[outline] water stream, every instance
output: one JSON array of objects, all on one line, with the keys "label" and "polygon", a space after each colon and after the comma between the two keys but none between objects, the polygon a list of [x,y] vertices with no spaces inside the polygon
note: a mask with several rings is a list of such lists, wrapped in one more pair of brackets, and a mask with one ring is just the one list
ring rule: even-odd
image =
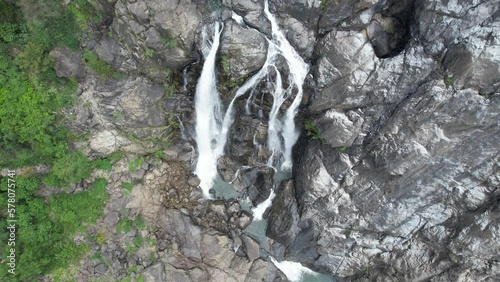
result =
[{"label": "water stream", "polygon": [[[268,198],[260,204],[251,208],[255,219],[250,226],[242,231],[262,243],[266,240],[265,232],[268,221],[263,219],[264,211],[272,205],[272,201],[275,196],[275,190],[283,180],[291,178],[292,156],[292,149],[300,134],[296,127],[294,119],[298,111],[303,95],[303,86],[309,67],[286,39],[279,27],[273,14],[269,11],[268,2],[265,0],[264,14],[271,24],[271,38],[264,37],[268,40],[268,48],[266,60],[261,69],[243,83],[236,91],[224,113],[217,89],[216,72],[215,66],[217,51],[219,47],[222,30],[220,23],[214,23],[212,27],[203,29],[203,43],[202,50],[205,60],[200,77],[197,82],[195,98],[196,123],[195,127],[198,158],[194,172],[201,180],[200,186],[206,198],[211,198],[210,189],[214,189],[217,195],[226,199],[235,198],[239,196],[230,183],[225,182],[217,173],[217,160],[224,155],[224,151],[230,129],[237,114],[249,114],[252,101],[257,98],[256,87],[266,78],[269,92],[273,99],[272,105],[268,113],[268,121],[266,147],[272,154],[266,164],[276,170],[274,185]],[[295,262],[284,261],[280,262],[271,257],[272,262],[286,275],[290,281],[333,281],[332,279],[309,280],[310,277],[321,277],[323,276]],[[249,94],[245,106],[245,113],[237,112],[235,104],[245,94]],[[241,16],[233,12],[232,17],[240,26],[248,28]],[[285,72],[277,66],[278,59],[283,59],[287,67],[287,77],[284,77]],[[295,98],[283,113],[283,103],[291,97]],[[259,110],[259,116],[263,117],[262,106]],[[308,280],[300,278],[308,276]],[[257,147],[261,146],[254,141]],[[242,199],[247,203],[248,199]]]}]

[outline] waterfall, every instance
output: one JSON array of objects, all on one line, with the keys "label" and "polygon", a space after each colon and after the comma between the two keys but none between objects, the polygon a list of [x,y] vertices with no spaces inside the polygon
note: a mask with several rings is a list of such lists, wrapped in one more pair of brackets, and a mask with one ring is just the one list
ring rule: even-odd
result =
[{"label": "waterfall", "polygon": [[209,198],[209,189],[212,187],[213,181],[217,174],[217,160],[219,156],[214,149],[221,129],[221,107],[218,93],[216,87],[215,63],[217,51],[220,43],[220,38],[222,31],[218,22],[214,24],[214,34],[211,44],[208,42],[206,29],[203,30],[203,46],[202,51],[205,57],[205,60],[202,71],[197,83],[195,97],[195,109],[196,113],[195,128],[196,134],[195,138],[197,146],[198,158],[195,170],[195,174],[200,178],[200,187],[203,191],[204,196]]},{"label": "waterfall", "polygon": [[[200,179],[200,185],[206,198],[210,197],[209,190],[213,187],[221,186],[221,177],[217,178],[217,161],[223,155],[229,132],[236,114],[252,114],[251,106],[255,100],[260,100],[260,104],[264,105],[264,97],[268,92],[259,93],[261,83],[265,80],[267,89],[272,96],[273,101],[268,114],[268,123],[266,148],[272,153],[266,164],[275,169],[275,186],[282,182],[284,174],[289,174],[292,163],[292,148],[297,141],[299,134],[294,121],[303,96],[303,86],[309,67],[290,44],[280,29],[274,16],[269,10],[268,2],[265,0],[264,14],[271,24],[271,38],[267,38],[268,48],[266,59],[262,68],[245,81],[236,91],[233,97],[227,106],[227,110],[223,112],[222,107],[216,87],[215,63],[222,30],[218,23],[214,23],[212,39],[210,43],[208,29],[203,29],[203,43],[202,50],[205,60],[200,77],[196,85],[195,104],[196,118],[195,123],[198,158],[196,165],[195,173]],[[303,266],[299,263],[290,261],[278,261],[271,257],[271,262],[285,274],[290,281],[333,281],[329,277],[315,272]],[[252,208],[253,216],[253,223],[244,231],[259,234],[264,233],[267,221],[263,220],[263,215],[267,208],[271,206],[275,195],[274,186],[267,200]],[[249,93],[244,106],[244,113],[238,113],[235,105],[238,99]],[[283,71],[279,69],[277,62],[282,57],[288,68],[288,77],[284,76]],[[242,17],[232,11],[232,18],[241,26],[249,30]],[[282,109],[284,103],[289,97],[294,97],[290,105],[286,110]],[[259,117],[263,119],[266,107],[258,106]],[[254,134],[253,146],[259,151],[262,145],[257,142]],[[242,200],[239,204],[251,205],[251,200],[247,196],[246,201]],[[235,181],[240,173],[239,168],[235,173],[233,179],[228,185]]]},{"label": "waterfall", "polygon": [[[235,102],[242,96],[251,91],[245,106],[246,112],[250,112],[250,103],[254,96],[255,87],[266,77],[271,80],[271,74],[274,74],[274,80],[271,91],[273,102],[269,115],[267,141],[267,149],[271,151],[271,157],[268,162],[270,166],[288,170],[292,167],[292,148],[299,136],[294,120],[303,95],[302,87],[309,68],[308,66],[286,39],[279,27],[273,14],[269,12],[268,2],[265,1],[264,13],[270,22],[272,30],[271,37],[268,41],[268,50],[266,60],[262,68],[245,82],[236,92],[223,115],[219,98],[216,88],[215,67],[215,59],[220,39],[221,31],[218,22],[214,27],[214,34],[210,48],[208,48],[207,32],[203,33],[205,45],[203,49],[205,60],[200,78],[197,84],[195,101],[196,105],[196,139],[198,150],[198,160],[195,171],[201,182],[200,186],[207,198],[209,195],[209,191],[217,174],[217,159],[223,155],[229,131],[234,120],[235,112]],[[275,64],[279,56],[284,58],[288,67],[288,87],[284,88],[283,77],[282,73]],[[284,114],[280,114],[280,110],[284,102],[295,94],[295,98]],[[232,18],[240,24],[244,24],[241,18],[233,12]]]}]

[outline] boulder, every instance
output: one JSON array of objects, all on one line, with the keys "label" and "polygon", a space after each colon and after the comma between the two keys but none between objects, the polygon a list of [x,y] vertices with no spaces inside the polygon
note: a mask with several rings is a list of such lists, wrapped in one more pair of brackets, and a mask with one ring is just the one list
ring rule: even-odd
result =
[{"label": "boulder", "polygon": [[267,51],[267,41],[260,33],[252,29],[242,27],[234,21],[226,21],[221,41],[221,46],[220,53],[222,58],[222,68],[233,81],[238,81],[238,79],[243,78],[260,69],[263,65],[266,59]]},{"label": "boulder", "polygon": [[82,70],[83,70],[81,62],[81,57],[80,52],[72,51],[66,47],[56,47],[48,54],[55,59],[55,64],[54,68],[58,77],[70,78],[73,77],[80,77],[82,74]]}]

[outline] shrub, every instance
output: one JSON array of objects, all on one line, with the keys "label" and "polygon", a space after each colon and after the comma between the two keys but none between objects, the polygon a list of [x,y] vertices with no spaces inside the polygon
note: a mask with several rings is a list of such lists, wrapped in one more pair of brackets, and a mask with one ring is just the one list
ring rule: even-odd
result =
[{"label": "shrub", "polygon": [[127,233],[132,229],[133,221],[125,218],[125,219],[120,220],[116,227],[116,231],[120,232]]},{"label": "shrub", "polygon": [[172,49],[177,47],[177,40],[173,37],[171,36],[170,32],[165,36],[161,37],[161,40],[164,45],[167,49]]},{"label": "shrub", "polygon": [[102,79],[107,79],[112,78],[117,79],[121,78],[121,74],[119,72],[115,71],[113,67],[103,60],[98,57],[94,52],[87,50],[86,49],[83,53],[83,57],[86,64]]},{"label": "shrub", "polygon": [[112,169],[112,163],[107,159],[98,159],[93,162],[95,168],[107,171],[111,171]]},{"label": "shrub", "polygon": [[315,140],[319,140],[323,143],[323,139],[319,130],[314,124],[312,121],[312,120],[307,119],[304,123],[304,128],[306,132],[306,135],[311,139]]},{"label": "shrub", "polygon": [[121,186],[124,190],[122,191],[122,195],[124,196],[130,194],[130,193],[132,190],[134,186],[132,183],[128,182],[124,182],[120,184],[122,185]]},{"label": "shrub", "polygon": [[150,59],[154,56],[155,51],[153,49],[147,48],[145,50],[145,56]]},{"label": "shrub", "polygon": [[95,240],[97,244],[101,245],[105,243],[107,240],[107,235],[105,233],[99,232],[95,235]]},{"label": "shrub", "polygon": [[79,151],[76,151],[71,153],[67,154],[60,158],[56,160],[54,164],[48,177],[45,178],[44,181],[47,185],[52,186],[59,186],[66,187],[70,184],[77,183],[89,177],[94,169],[93,165],[84,154]]},{"label": "shrub", "polygon": [[130,161],[128,162],[129,168],[130,171],[134,171],[142,166],[143,160],[140,158],[135,159],[134,161]]},{"label": "shrub", "polygon": [[[75,263],[88,249],[86,244],[76,245],[73,239],[77,231],[83,231],[85,227],[96,222],[96,219],[102,216],[104,203],[108,197],[105,189],[106,180],[102,179],[96,180],[91,189],[74,195],[64,194],[54,195],[47,200],[34,195],[41,182],[35,178],[16,177],[17,189],[17,203],[16,207],[17,223],[16,253],[17,259],[16,273],[13,278],[7,271],[8,265],[0,264],[0,281],[36,281],[40,275],[50,273],[59,269],[67,269],[69,264]],[[0,178],[1,195],[5,195],[7,184],[7,178]],[[11,247],[6,245],[6,241],[0,241],[0,247],[4,250]],[[8,231],[2,227],[0,237],[5,237]]]},{"label": "shrub", "polygon": [[160,150],[154,152],[154,157],[159,159],[163,159],[165,156],[164,152]]}]

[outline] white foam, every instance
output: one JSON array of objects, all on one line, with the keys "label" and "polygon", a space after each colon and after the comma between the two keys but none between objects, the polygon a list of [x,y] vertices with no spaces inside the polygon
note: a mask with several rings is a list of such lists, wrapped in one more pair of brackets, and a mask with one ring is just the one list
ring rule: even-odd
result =
[{"label": "white foam", "polygon": [[316,275],[317,273],[297,262],[287,261],[283,261],[279,262],[272,257],[271,256],[271,260],[276,267],[282,272],[286,275],[287,279],[291,282],[298,282],[302,281],[302,278],[304,274]]}]

